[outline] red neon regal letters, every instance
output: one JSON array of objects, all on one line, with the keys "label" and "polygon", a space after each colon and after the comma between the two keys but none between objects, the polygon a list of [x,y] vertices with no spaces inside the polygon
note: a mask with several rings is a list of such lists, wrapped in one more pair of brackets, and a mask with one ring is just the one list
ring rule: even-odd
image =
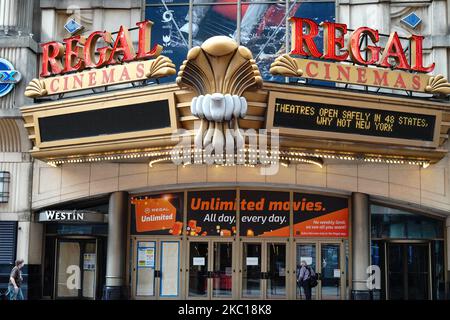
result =
[{"label": "red neon regal letters", "polygon": [[[128,29],[121,25],[114,43],[110,32],[103,31],[97,31],[90,34],[87,38],[83,36],[74,36],[63,40],[64,45],[58,42],[54,41],[42,44],[41,45],[43,51],[42,56],[42,63],[40,76],[45,77],[72,72],[79,72],[86,68],[98,68],[109,65],[136,60],[140,60],[156,58],[162,52],[162,47],[156,44],[150,49],[151,29],[153,22],[148,20],[136,23],[139,29],[138,46],[138,51],[135,52]],[[107,45],[96,50],[95,48],[97,43],[101,38]],[[96,51],[99,55],[96,59]]]},{"label": "red neon regal letters", "polygon": [[[361,27],[352,32],[347,48],[345,49],[344,40],[344,36],[347,32],[347,26],[344,24],[329,22],[323,22],[319,25],[323,28],[324,34],[324,52],[320,53],[313,39],[319,34],[319,26],[312,19],[293,17],[289,20],[292,22],[292,50],[290,54],[306,56],[331,60],[342,61],[350,57],[353,62],[362,65],[375,65],[383,67],[429,73],[434,70],[435,64],[433,63],[427,67],[423,66],[423,36],[415,35],[410,36],[411,61],[411,65],[409,65],[403,48],[396,32],[391,33],[385,48],[381,53],[382,48],[376,46],[379,40],[379,35],[378,31],[367,27]],[[362,57],[359,45],[361,39],[364,35],[368,36],[374,45],[368,45],[366,49],[369,53],[367,60]],[[395,65],[391,65],[389,61],[391,59],[395,60]],[[303,33],[303,27],[307,27],[308,33]]]}]

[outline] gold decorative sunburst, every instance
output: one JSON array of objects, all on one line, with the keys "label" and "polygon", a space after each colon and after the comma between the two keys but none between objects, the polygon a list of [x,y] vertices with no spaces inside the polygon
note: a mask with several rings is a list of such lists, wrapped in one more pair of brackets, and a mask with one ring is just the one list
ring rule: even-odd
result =
[{"label": "gold decorative sunburst", "polygon": [[292,58],[289,54],[285,54],[276,58],[274,62],[271,65],[270,70],[269,70],[271,74],[276,75],[288,76],[295,77],[301,77],[303,73],[303,70],[299,69],[296,62],[294,58]]},{"label": "gold decorative sunburst", "polygon": [[449,95],[450,93],[450,84],[446,78],[442,75],[436,75],[438,76],[431,77],[429,78],[427,86],[425,87],[425,91],[429,93],[436,94]]},{"label": "gold decorative sunburst", "polygon": [[188,52],[187,57],[180,68],[176,82],[182,88],[192,89],[196,94],[191,103],[191,113],[200,119],[200,126],[196,128],[195,145],[206,149],[213,147],[215,155],[223,155],[224,150],[228,156],[244,146],[244,138],[238,126],[238,118],[245,117],[247,110],[247,101],[242,95],[247,89],[260,87],[263,81],[255,61],[250,50],[246,47],[240,46],[231,38],[224,36],[216,36],[205,41],[201,47],[194,47]]},{"label": "gold decorative sunburst", "polygon": [[147,79],[148,78],[158,78],[166,76],[168,76],[176,74],[176,71],[175,66],[172,62],[171,59],[165,56],[160,55],[160,56],[153,60],[149,70],[146,74]]},{"label": "gold decorative sunburst", "polygon": [[27,86],[24,95],[30,98],[34,98],[43,96],[47,94],[47,90],[46,90],[44,81],[40,80],[41,79],[33,78]]}]

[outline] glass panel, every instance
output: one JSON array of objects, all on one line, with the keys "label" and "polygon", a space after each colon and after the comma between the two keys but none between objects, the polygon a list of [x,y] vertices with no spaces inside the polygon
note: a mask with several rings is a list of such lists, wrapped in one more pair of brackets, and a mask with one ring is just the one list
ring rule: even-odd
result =
[{"label": "glass panel", "polygon": [[388,261],[389,273],[388,271],[389,291],[389,300],[395,300],[404,299],[405,286],[404,273],[404,268],[403,264],[404,254],[401,244],[389,244]]},{"label": "glass panel", "polygon": [[60,242],[59,245],[58,270],[57,283],[57,297],[79,297],[79,290],[81,286],[80,261],[80,244],[77,242]]},{"label": "glass panel", "polygon": [[341,277],[340,254],[340,244],[322,244],[321,247],[321,298],[324,300],[337,300],[341,298],[341,292],[340,294],[341,284]]},{"label": "glass panel", "polygon": [[286,296],[286,244],[281,244],[269,243],[267,249],[267,270],[268,274],[267,285],[267,298],[281,297]]},{"label": "glass panel", "polygon": [[408,275],[407,274],[408,286],[408,296],[407,294],[409,300],[425,300],[429,298],[428,296],[429,290],[428,286],[429,280],[429,269],[428,244],[424,244],[422,245],[405,245],[406,255],[407,259],[406,259]]},{"label": "glass panel", "polygon": [[136,290],[136,296],[155,296],[155,273],[156,243],[153,241],[150,242],[138,242],[137,249],[137,260],[136,283],[137,281]]},{"label": "glass panel", "polygon": [[[237,6],[235,0],[234,3],[227,4],[203,5],[197,5],[193,7],[192,33],[193,37],[193,46],[199,46],[206,40],[211,37],[221,35],[228,36],[234,38],[236,37],[237,15]],[[195,0],[194,3],[203,3],[203,0]],[[187,23],[183,28],[187,27]]]},{"label": "glass panel", "polygon": [[372,238],[393,238],[416,239],[442,239],[444,236],[444,222],[441,220],[411,212],[391,208],[377,205],[371,205],[371,232]]},{"label": "glass panel", "polygon": [[232,243],[226,242],[215,242],[214,245],[213,275],[213,297],[231,297],[232,293]]},{"label": "glass panel", "polygon": [[261,294],[261,244],[257,243],[243,243],[243,257],[242,264],[243,262],[242,281],[242,290],[243,296],[248,297],[259,297]]},{"label": "glass panel", "polygon": [[[286,31],[285,23],[286,13],[286,9],[285,4],[279,3],[260,3],[262,1],[252,1],[258,3],[246,4],[242,4],[241,11],[243,15],[241,23],[241,44],[249,48],[252,52],[264,80],[283,82],[285,77],[274,76],[269,73],[270,65],[275,59],[279,55],[286,53],[285,39]],[[291,4],[291,8],[296,8],[300,4]]]},{"label": "glass panel", "polygon": [[385,291],[385,249],[384,251],[385,246],[385,242],[381,241],[371,241],[371,265],[375,265],[379,267],[381,272],[380,276],[381,276],[380,283],[381,281],[381,289],[374,289],[373,294],[375,300],[386,300]]},{"label": "glass panel", "polygon": [[[298,244],[296,248],[297,253],[296,256],[296,278],[298,277],[300,270],[301,266],[301,262],[304,261],[315,271],[317,271],[316,264],[316,244]],[[296,287],[296,293],[297,299],[306,299],[302,288],[298,284]],[[316,299],[316,286],[312,290],[312,300]]]},{"label": "glass panel", "polygon": [[[176,6],[166,6],[164,5],[166,1],[154,1],[153,4],[164,4],[160,6],[145,7],[145,18],[154,22],[152,29],[151,45],[160,44],[163,48],[161,54],[169,57],[176,66],[177,71],[186,57],[188,50],[188,16],[189,6],[178,5]],[[158,80],[163,83],[175,81],[176,75],[167,77],[163,77]]]},{"label": "glass panel", "polygon": [[208,263],[208,242],[190,242],[189,271],[189,296],[202,297],[207,297]]},{"label": "glass panel", "polygon": [[433,286],[432,284],[433,292],[433,299],[437,300],[441,300],[445,299],[445,280],[444,276],[445,272],[444,255],[444,241],[433,241],[432,246],[432,256],[433,278]]},{"label": "glass panel", "polygon": [[178,296],[179,284],[179,269],[180,265],[179,260],[179,243],[167,241],[161,243],[161,289],[160,296],[167,296],[174,297]]},{"label": "glass panel", "polygon": [[93,243],[85,243],[85,251],[83,255],[83,277],[82,296],[86,298],[95,299],[96,271],[97,259],[96,250],[96,246],[95,242]]}]

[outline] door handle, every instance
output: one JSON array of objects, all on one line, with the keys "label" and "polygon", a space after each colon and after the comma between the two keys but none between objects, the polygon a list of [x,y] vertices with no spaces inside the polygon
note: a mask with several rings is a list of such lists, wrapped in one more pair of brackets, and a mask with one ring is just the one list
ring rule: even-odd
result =
[{"label": "door handle", "polygon": [[161,278],[161,271],[159,270],[155,270],[155,278]]}]

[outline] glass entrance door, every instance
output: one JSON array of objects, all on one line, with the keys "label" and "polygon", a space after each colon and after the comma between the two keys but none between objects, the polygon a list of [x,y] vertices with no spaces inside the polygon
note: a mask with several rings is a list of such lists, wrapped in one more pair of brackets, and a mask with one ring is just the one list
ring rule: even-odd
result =
[{"label": "glass entrance door", "polygon": [[188,298],[199,299],[232,298],[233,290],[233,275],[235,271],[233,264],[233,243],[230,241],[221,241],[208,240],[204,241],[192,241],[189,245],[189,269],[188,282],[187,286],[188,290],[187,294]]},{"label": "glass entrance door", "polygon": [[57,241],[57,256],[56,273],[56,299],[96,299],[97,258],[97,244],[95,240],[61,239]]},{"label": "glass entrance door", "polygon": [[161,299],[180,298],[180,273],[181,269],[180,252],[180,241],[169,239],[135,239],[134,244],[134,249],[133,286],[133,297],[136,299]]},{"label": "glass entrance door", "polygon": [[[305,295],[302,287],[298,284],[297,280],[300,273],[301,266],[302,260],[308,265],[316,272],[318,272],[317,263],[316,256],[317,258],[316,249],[317,247],[315,243],[302,243],[296,245],[296,272],[295,276],[296,290],[296,299],[305,299]],[[312,300],[317,299],[317,286],[312,289]]]},{"label": "glass entrance door", "polygon": [[286,273],[288,272],[287,268],[286,243],[267,243],[266,246],[266,282],[267,286],[266,291],[267,291],[265,296],[270,299],[279,298],[285,298],[287,294],[286,281]]},{"label": "glass entrance door", "polygon": [[430,298],[430,280],[429,247],[428,243],[388,243],[388,277],[389,299],[394,300],[425,300]]},{"label": "glass entrance door", "polygon": [[323,300],[337,300],[341,299],[341,278],[343,274],[341,264],[341,253],[340,244],[321,243],[320,268],[320,298]]},{"label": "glass entrance door", "polygon": [[[297,283],[297,279],[300,271],[302,260],[317,273],[319,278],[318,285],[312,289],[312,299],[335,300],[344,299],[344,291],[343,284],[345,284],[345,269],[342,252],[342,244],[339,242],[315,241],[306,241],[297,244],[295,252],[295,265],[296,269],[295,278],[291,278],[293,283]],[[296,299],[305,299],[304,289],[297,284],[296,289]]]},{"label": "glass entrance door", "polygon": [[283,242],[275,242],[264,241],[260,242],[242,242],[242,256],[240,269],[241,297],[246,298],[267,298],[271,299],[278,298],[287,298],[287,276],[289,273],[287,266],[287,243]]}]

